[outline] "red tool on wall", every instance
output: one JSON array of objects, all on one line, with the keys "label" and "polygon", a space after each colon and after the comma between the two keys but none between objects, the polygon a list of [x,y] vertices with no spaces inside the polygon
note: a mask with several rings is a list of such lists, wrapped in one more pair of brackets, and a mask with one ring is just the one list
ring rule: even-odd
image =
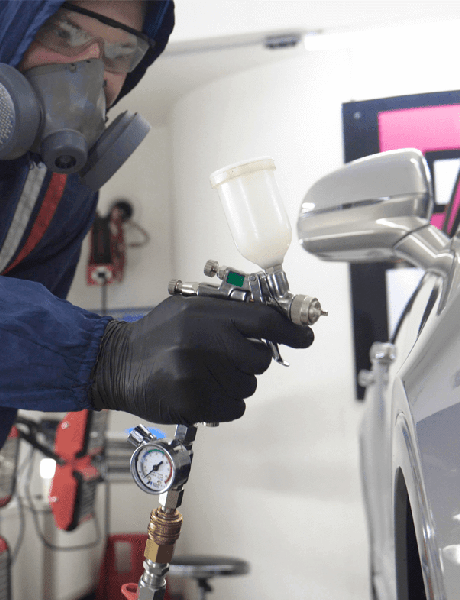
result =
[{"label": "red tool on wall", "polygon": [[105,217],[97,214],[90,233],[90,252],[87,270],[87,284],[91,286],[98,285],[105,285],[117,282],[121,282],[123,278],[125,262],[125,245],[123,225],[123,221],[126,220],[125,213],[116,203]]},{"label": "red tool on wall", "polygon": [[99,412],[85,410],[68,413],[57,427],[54,451],[59,460],[57,464],[50,491],[49,500],[56,525],[60,530],[73,531],[78,525],[95,516],[96,486],[102,479],[101,467],[104,442],[104,435],[107,427],[108,411],[104,410]]},{"label": "red tool on wall", "polygon": [[[114,202],[105,217],[97,214],[90,233],[90,251],[87,269],[87,284],[91,286],[97,285],[102,286],[114,283],[121,283],[123,279],[126,261],[126,248],[141,247],[148,243],[150,237],[146,230],[132,219],[134,210],[130,201],[121,199]],[[134,229],[142,235],[142,240],[126,242],[125,235],[127,228]]]}]

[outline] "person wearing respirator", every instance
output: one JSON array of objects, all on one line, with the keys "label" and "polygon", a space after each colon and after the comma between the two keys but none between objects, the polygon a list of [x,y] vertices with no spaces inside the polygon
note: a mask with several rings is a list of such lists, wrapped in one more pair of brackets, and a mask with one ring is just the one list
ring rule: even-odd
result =
[{"label": "person wearing respirator", "polygon": [[106,408],[127,411],[151,422],[165,424],[230,421],[243,416],[245,401],[256,389],[256,375],[268,369],[272,352],[264,345],[255,343],[248,338],[264,339],[298,348],[308,347],[313,341],[312,330],[295,325],[272,308],[205,298],[170,297],[136,323],[125,323],[80,309],[65,301],[75,272],[83,240],[92,223],[97,205],[97,191],[129,156],[148,132],[148,124],[138,115],[124,114],[106,128],[106,111],[138,84],[147,69],[164,49],[174,25],[173,0],[35,0],[0,0],[0,331],[3,358],[0,362],[0,447],[7,435],[19,409],[61,412]]}]

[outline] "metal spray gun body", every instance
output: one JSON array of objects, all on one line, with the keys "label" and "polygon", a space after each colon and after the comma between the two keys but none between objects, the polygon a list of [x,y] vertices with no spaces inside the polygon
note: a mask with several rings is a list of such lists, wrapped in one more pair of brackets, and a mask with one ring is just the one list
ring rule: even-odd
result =
[{"label": "metal spray gun body", "polygon": [[[193,282],[189,283],[171,279],[168,290],[171,295],[180,294],[187,296],[205,296],[236,301],[249,302],[259,302],[273,307],[287,316],[290,320],[299,325],[314,325],[320,317],[328,314],[323,311],[320,303],[317,298],[300,294],[294,295],[289,290],[289,285],[286,274],[281,265],[270,267],[265,271],[253,273],[246,273],[229,267],[221,266],[215,261],[209,260],[206,264],[204,270],[205,275],[211,277],[217,276],[223,282],[219,285]],[[289,366],[281,357],[277,345],[268,340],[267,345],[271,348],[274,360],[285,366]]]}]

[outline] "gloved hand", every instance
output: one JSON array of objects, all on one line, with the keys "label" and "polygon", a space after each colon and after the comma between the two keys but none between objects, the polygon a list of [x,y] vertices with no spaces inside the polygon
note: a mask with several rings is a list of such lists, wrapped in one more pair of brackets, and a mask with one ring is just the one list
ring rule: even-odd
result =
[{"label": "gloved hand", "polygon": [[102,338],[97,362],[93,370],[90,394],[93,405],[96,409],[107,408],[129,412],[154,423],[190,425],[197,422],[215,422],[230,421],[242,416],[245,409],[244,399],[255,393],[257,383],[255,375],[263,373],[271,362],[272,354],[266,345],[248,338],[264,339],[298,348],[306,348],[314,341],[311,328],[295,325],[275,309],[261,304],[249,304],[209,298],[173,296],[163,302],[142,319],[133,323],[110,321]]}]

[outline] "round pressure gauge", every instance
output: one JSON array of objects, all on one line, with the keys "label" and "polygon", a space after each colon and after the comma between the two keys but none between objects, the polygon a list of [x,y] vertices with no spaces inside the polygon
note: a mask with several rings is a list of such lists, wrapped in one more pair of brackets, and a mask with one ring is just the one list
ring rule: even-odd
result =
[{"label": "round pressure gauge", "polygon": [[131,470],[136,483],[145,491],[152,494],[160,494],[168,490],[174,482],[176,468],[170,454],[161,444],[149,444],[141,445],[134,453],[131,459]]}]

